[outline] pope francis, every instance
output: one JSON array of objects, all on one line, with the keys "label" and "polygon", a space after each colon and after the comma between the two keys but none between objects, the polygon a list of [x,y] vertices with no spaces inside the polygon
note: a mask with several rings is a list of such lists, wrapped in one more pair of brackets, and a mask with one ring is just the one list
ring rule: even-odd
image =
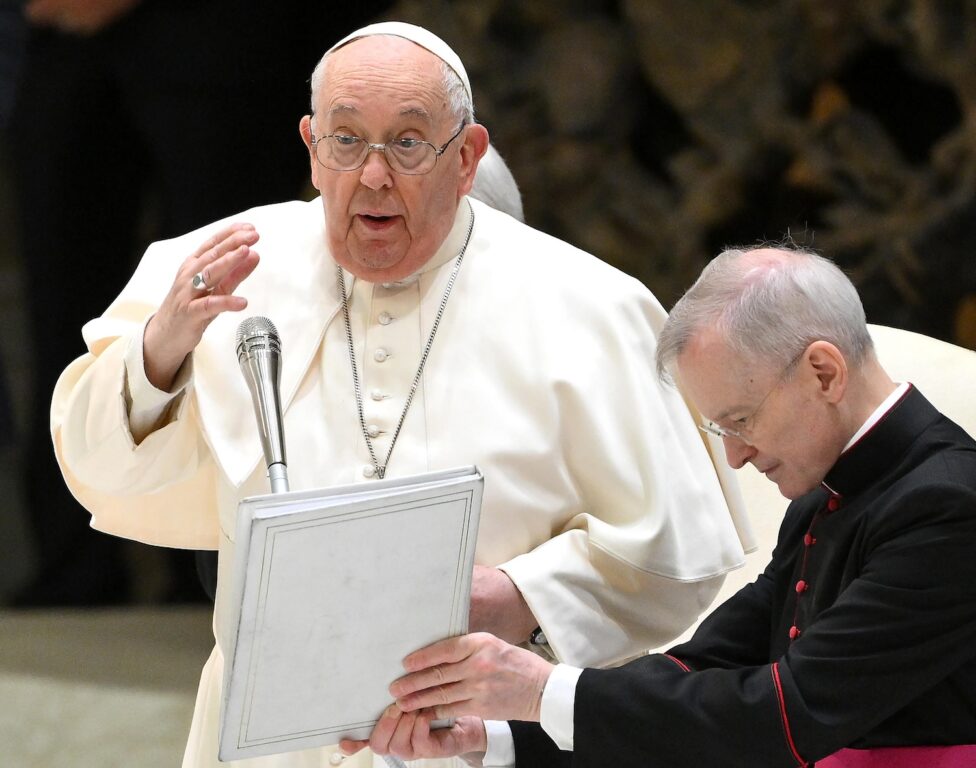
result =
[{"label": "pope francis", "polygon": [[[658,383],[654,368],[655,339],[666,313],[643,285],[586,254],[468,197],[489,134],[474,120],[470,84],[460,59],[443,41],[419,27],[393,22],[365,27],[330,48],[312,75],[312,113],[299,123],[319,199],[260,207],[148,249],[131,280],[111,306],[82,329],[89,352],[66,368],[54,393],[51,430],[65,479],[101,531],[165,546],[219,550],[214,651],[203,671],[184,767],[218,766],[216,741],[236,509],[240,498],[269,491],[248,390],[235,362],[235,331],[241,309],[273,319],[283,343],[281,386],[291,488],[301,490],[477,463],[486,479],[471,603],[471,628],[528,644],[578,667],[617,663],[676,636],[697,617],[750,545],[733,480],[714,467],[710,451],[680,395]],[[366,752],[345,759],[334,747],[247,760],[248,768],[383,764]]]}]

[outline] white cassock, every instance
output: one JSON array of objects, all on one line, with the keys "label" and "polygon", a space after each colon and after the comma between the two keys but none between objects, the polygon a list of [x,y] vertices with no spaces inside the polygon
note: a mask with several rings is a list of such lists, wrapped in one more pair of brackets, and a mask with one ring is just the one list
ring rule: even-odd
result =
[{"label": "white cassock", "polygon": [[[597,259],[476,202],[461,201],[453,230],[417,279],[382,286],[345,276],[367,424],[377,427],[377,454],[385,456],[473,210],[475,227],[419,387],[393,451],[388,477],[476,463],[486,479],[476,562],[504,569],[520,589],[558,659],[581,667],[613,664],[668,641],[696,619],[751,544],[734,479],[729,479],[721,449],[704,442],[680,393],[657,382],[654,366],[655,339],[666,313],[643,285]],[[90,352],[67,367],[53,393],[52,432],[65,479],[100,531],[164,546],[220,549],[219,581],[214,624],[217,646],[203,671],[184,767],[217,766],[216,741],[236,507],[240,498],[269,491],[249,393],[235,358],[235,331],[243,316],[225,312],[214,321],[181,373],[185,388],[141,442],[134,438],[129,426],[169,398],[148,385],[141,364],[141,328],[168,292],[180,263],[226,221],[150,247],[126,288],[104,314],[86,325],[83,333]],[[264,206],[226,220],[252,222],[259,233],[260,265],[238,292],[249,299],[246,315],[266,315],[276,324],[282,341],[282,392],[291,489],[295,490],[368,481],[370,461],[358,417],[334,261],[326,248],[321,200]],[[240,762],[241,768],[328,766],[333,747]],[[364,753],[344,761],[347,766],[369,766],[374,757]]]}]

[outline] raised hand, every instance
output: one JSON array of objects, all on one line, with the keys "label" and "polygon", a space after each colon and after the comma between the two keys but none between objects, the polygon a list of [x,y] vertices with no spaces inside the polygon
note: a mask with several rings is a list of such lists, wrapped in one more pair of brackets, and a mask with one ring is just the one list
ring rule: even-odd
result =
[{"label": "raised hand", "polygon": [[541,694],[554,666],[532,652],[515,647],[487,633],[477,633],[440,641],[409,655],[404,661],[404,667],[411,673],[392,683],[389,689],[401,711],[410,712],[430,708],[437,719],[473,715],[487,719],[539,721]]},{"label": "raised hand", "polygon": [[[216,316],[225,311],[240,311],[248,305],[246,299],[232,294],[258,265],[259,255],[250,248],[260,239],[253,225],[237,223],[221,230],[184,261],[177,272],[173,285],[156,313],[146,326],[143,345],[145,371],[148,379],[158,389],[169,392],[176,374],[186,357],[197,345],[206,329]],[[201,287],[194,287],[194,277],[201,274],[205,284]]]}]

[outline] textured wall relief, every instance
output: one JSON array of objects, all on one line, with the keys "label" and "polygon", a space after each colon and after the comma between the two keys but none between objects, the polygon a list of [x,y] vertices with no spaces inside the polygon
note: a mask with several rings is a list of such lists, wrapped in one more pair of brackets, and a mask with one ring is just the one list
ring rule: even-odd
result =
[{"label": "textured wall relief", "polygon": [[434,2],[402,1],[390,16],[423,23],[453,41],[470,70],[479,115],[519,180],[529,223],[591,251],[647,283],[667,306],[674,302],[709,258],[725,245],[789,236],[834,258],[860,286],[871,321],[905,327],[976,348],[976,0],[695,0],[463,0]]}]

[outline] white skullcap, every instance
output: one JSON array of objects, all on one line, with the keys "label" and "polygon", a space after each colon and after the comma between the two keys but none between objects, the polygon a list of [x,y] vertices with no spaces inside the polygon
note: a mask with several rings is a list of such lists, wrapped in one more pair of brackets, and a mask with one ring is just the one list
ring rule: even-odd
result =
[{"label": "white skullcap", "polygon": [[449,45],[433,33],[421,27],[408,23],[395,21],[374,23],[351,33],[331,47],[326,53],[331,53],[351,42],[364,37],[380,35],[387,35],[400,37],[410,41],[428,50],[447,64],[457,74],[465,89],[469,99],[473,102],[472,91],[468,77],[460,58]]}]

